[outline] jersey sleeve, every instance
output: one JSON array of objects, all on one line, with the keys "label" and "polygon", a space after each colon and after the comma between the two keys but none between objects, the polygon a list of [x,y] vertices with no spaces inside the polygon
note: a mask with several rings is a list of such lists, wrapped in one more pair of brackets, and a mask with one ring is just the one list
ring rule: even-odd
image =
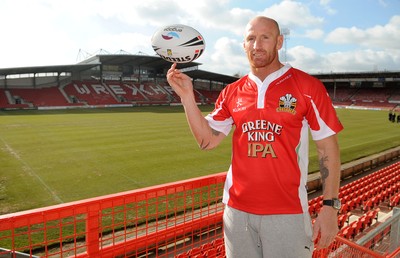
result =
[{"label": "jersey sleeve", "polygon": [[208,121],[208,122],[211,128],[224,134],[227,135],[229,134],[232,128],[233,120],[231,115],[227,106],[228,101],[227,96],[227,92],[229,87],[225,87],[221,92],[215,104],[215,107],[213,111],[204,118]]},{"label": "jersey sleeve", "polygon": [[304,94],[304,98],[308,98],[309,102],[309,108],[307,113],[306,118],[309,124],[311,133],[313,140],[320,140],[335,134],[341,131],[343,127],[340,121],[337,116],[336,112],[334,108],[331,100],[323,84],[317,79],[312,77],[310,81],[311,86],[309,92]]}]

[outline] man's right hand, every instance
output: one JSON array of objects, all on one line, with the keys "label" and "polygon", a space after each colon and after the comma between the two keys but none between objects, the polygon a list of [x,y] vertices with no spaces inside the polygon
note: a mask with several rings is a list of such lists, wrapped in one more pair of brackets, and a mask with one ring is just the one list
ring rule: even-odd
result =
[{"label": "man's right hand", "polygon": [[181,98],[181,99],[187,96],[193,95],[193,87],[192,80],[190,77],[183,73],[178,69],[176,69],[176,63],[173,63],[170,69],[168,70],[167,75],[167,80],[170,85],[174,90]]}]

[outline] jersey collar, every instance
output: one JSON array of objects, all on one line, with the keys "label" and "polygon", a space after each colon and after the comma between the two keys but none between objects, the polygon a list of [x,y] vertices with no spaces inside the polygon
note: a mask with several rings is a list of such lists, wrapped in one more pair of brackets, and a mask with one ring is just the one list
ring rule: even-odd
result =
[{"label": "jersey collar", "polygon": [[257,84],[257,86],[260,86],[264,84],[269,84],[273,81],[281,76],[288,71],[291,67],[292,66],[288,63],[285,64],[285,65],[276,71],[267,76],[264,80],[265,81],[262,81],[256,76],[251,72],[249,72],[249,78]]},{"label": "jersey collar", "polygon": [[248,78],[254,82],[257,86],[258,91],[257,108],[264,108],[265,96],[265,94],[271,82],[275,81],[278,78],[287,72],[291,67],[291,65],[287,63],[283,67],[267,76],[264,81],[262,81],[251,72],[248,74]]}]

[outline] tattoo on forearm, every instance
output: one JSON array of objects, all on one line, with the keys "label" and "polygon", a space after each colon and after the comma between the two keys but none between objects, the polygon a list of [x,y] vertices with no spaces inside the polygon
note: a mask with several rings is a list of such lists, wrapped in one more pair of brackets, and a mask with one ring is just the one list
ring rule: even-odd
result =
[{"label": "tattoo on forearm", "polygon": [[324,157],[322,157],[319,162],[321,176],[322,182],[322,186],[324,190],[325,186],[325,181],[326,179],[329,175],[329,171],[327,167],[326,168],[325,164],[328,160],[328,157],[326,156]]},{"label": "tattoo on forearm", "polygon": [[221,135],[219,134],[222,132],[216,131],[218,130],[210,129],[212,130],[212,134],[215,136]]}]

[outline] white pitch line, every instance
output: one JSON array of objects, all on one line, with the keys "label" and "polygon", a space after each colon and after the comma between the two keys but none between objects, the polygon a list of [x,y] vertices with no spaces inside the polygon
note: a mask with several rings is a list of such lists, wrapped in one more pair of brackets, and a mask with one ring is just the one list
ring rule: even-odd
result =
[{"label": "white pitch line", "polygon": [[27,162],[23,160],[21,156],[8,144],[4,141],[2,137],[0,137],[1,140],[9,153],[17,160],[23,165],[23,171],[27,173],[27,174],[36,178],[40,183],[50,194],[53,198],[53,199],[59,203],[64,203],[63,201],[44,181],[31,167]]}]

